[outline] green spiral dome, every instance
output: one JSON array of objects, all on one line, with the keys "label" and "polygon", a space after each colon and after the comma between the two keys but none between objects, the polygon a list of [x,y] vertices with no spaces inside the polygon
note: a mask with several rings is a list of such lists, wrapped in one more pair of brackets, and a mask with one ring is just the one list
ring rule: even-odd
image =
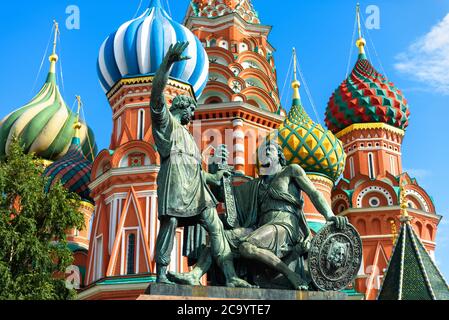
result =
[{"label": "green spiral dome", "polygon": [[[69,109],[61,95],[56,82],[55,65],[56,61],[51,59],[51,69],[43,86],[39,92],[29,103],[5,117],[0,123],[0,159],[7,155],[12,139],[15,137],[19,138],[24,148],[26,153],[35,153],[37,157],[47,160],[52,161],[59,159],[65,155],[69,149],[73,137],[75,133],[73,126],[77,119],[76,114]],[[93,160],[94,156],[96,155],[97,149],[93,132],[85,123],[82,123],[80,134],[82,151],[86,158]]]}]

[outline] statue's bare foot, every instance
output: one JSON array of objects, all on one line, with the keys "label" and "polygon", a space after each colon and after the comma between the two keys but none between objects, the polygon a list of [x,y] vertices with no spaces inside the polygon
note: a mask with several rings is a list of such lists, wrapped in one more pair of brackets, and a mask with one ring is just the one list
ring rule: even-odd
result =
[{"label": "statue's bare foot", "polygon": [[254,286],[250,284],[246,281],[237,277],[234,277],[227,281],[227,285],[228,287],[239,288],[259,288],[256,286]]},{"label": "statue's bare foot", "polygon": [[167,276],[159,276],[156,281],[156,283],[163,284],[172,285],[177,284],[173,282],[168,279]]},{"label": "statue's bare foot", "polygon": [[174,283],[180,284],[183,285],[197,286],[201,286],[201,284],[200,279],[199,279],[191,273],[184,273],[168,272],[167,277],[168,279]]},{"label": "statue's bare foot", "polygon": [[300,291],[306,291],[309,289],[308,284],[304,281],[302,277],[296,273],[292,272],[289,274],[287,278],[291,283],[294,289]]}]

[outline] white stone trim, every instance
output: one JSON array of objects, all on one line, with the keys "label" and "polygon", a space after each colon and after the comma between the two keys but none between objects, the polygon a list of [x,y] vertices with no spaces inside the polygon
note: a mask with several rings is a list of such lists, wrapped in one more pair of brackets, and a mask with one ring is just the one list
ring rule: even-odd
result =
[{"label": "white stone trim", "polygon": [[372,192],[379,192],[383,194],[386,198],[389,206],[393,206],[394,205],[393,201],[393,197],[390,193],[389,191],[384,188],[376,186],[371,186],[362,190],[359,194],[356,201],[356,207],[358,208],[362,208],[362,202],[365,196]]},{"label": "white stone trim", "polygon": [[235,157],[234,161],[234,165],[245,165],[245,159],[242,157]]},{"label": "white stone trim", "polygon": [[158,166],[152,165],[150,166],[135,167],[117,168],[113,168],[96,179],[90,183],[89,187],[92,191],[93,190],[106,180],[114,176],[129,175],[135,174],[139,174],[158,173],[160,169],[160,167]]},{"label": "white stone trim", "polygon": [[244,153],[245,151],[245,145],[243,144],[235,144],[234,147],[234,151],[236,152],[240,152]]},{"label": "white stone trim", "polygon": [[236,127],[243,127],[244,123],[242,119],[235,119],[233,122],[233,126]]},{"label": "white stone trim", "polygon": [[408,189],[405,190],[406,195],[409,195],[416,199],[419,202],[426,212],[430,212],[430,209],[427,203],[427,202],[421,194],[415,190]]},{"label": "white stone trim", "polygon": [[233,138],[236,139],[244,139],[245,137],[245,135],[243,131],[239,129],[238,129],[234,131],[233,134]]}]

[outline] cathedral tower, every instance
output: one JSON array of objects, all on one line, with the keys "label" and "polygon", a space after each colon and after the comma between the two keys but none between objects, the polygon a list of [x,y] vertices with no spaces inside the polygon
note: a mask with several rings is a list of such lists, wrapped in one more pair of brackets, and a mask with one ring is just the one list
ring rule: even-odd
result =
[{"label": "cathedral tower", "polygon": [[[157,176],[159,171],[160,159],[154,144],[150,112],[150,98],[153,78],[171,44],[181,41],[190,41],[187,53],[193,59],[177,64],[172,70],[166,94],[168,106],[177,95],[187,95],[194,98],[200,96],[207,82],[209,65],[206,53],[199,40],[186,28],[173,20],[163,8],[159,0],[152,0],[148,8],[137,18],[125,23],[106,39],[100,49],[98,60],[98,72],[101,83],[113,112],[113,131],[109,149],[101,152],[94,162],[90,187],[96,206],[90,242],[89,261],[86,284],[122,277],[125,284],[143,280],[139,293],[147,287],[155,270],[155,246],[159,226],[157,210]],[[182,230],[177,235],[171,270],[183,272],[187,267],[181,251],[183,239]],[[125,290],[124,296],[134,293]]]},{"label": "cathedral tower", "polygon": [[268,40],[271,28],[262,24],[250,0],[239,1],[231,0],[193,0],[186,16],[185,24],[200,40],[206,50],[210,64],[208,83],[199,99],[200,106],[195,115],[196,125],[192,131],[206,154],[209,146],[227,145],[232,156],[230,163],[239,174],[255,177],[256,173],[256,157],[257,147],[266,135],[281,124],[284,116],[280,105],[279,90],[277,84],[277,75],[273,55],[275,50]]},{"label": "cathedral tower", "polygon": [[436,232],[441,216],[437,215],[432,199],[422,187],[402,169],[402,144],[409,121],[410,112],[408,104],[401,91],[384,76],[377,72],[365,54],[366,42],[361,33],[359,8],[357,14],[359,29],[359,36],[357,43],[359,54],[355,67],[349,76],[332,95],[326,110],[326,123],[329,128],[343,143],[347,158],[344,175],[332,193],[332,208],[335,213],[347,216],[362,236],[364,252],[364,262],[357,281],[357,290],[366,294],[367,299],[375,299],[396,238],[396,234],[400,227],[400,187],[403,186],[410,215],[413,219],[412,225],[428,251],[434,256]]}]

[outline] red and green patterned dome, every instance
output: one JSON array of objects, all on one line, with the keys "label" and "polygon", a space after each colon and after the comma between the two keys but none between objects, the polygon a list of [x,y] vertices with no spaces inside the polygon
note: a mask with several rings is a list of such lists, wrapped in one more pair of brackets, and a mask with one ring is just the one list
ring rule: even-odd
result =
[{"label": "red and green patterned dome", "polygon": [[363,52],[359,56],[358,60],[351,74],[340,86],[331,97],[327,107],[325,121],[327,126],[332,132],[336,133],[353,124],[360,123],[373,123],[382,122],[400,129],[404,130],[408,127],[410,113],[407,102],[400,90],[396,88],[394,84],[378,72],[374,68]]},{"label": "red and green patterned dome", "polygon": [[79,136],[79,130],[81,127],[79,121],[75,129],[77,133],[73,139],[70,147],[66,155],[49,166],[43,174],[48,178],[46,189],[47,192],[51,187],[51,186],[60,181],[65,188],[70,191],[76,193],[85,201],[93,202],[90,196],[91,191],[89,187],[92,166],[92,162],[87,159],[83,153]]}]

